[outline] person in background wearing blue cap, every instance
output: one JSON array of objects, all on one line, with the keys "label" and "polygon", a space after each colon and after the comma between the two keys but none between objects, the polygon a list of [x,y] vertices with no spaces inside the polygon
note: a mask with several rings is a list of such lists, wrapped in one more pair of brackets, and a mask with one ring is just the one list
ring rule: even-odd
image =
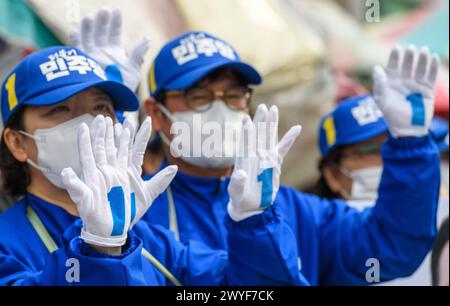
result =
[{"label": "person in background wearing blue cap", "polygon": [[[319,146],[322,158],[319,163],[319,168],[321,175],[316,187],[316,194],[327,199],[341,199],[346,200],[347,204],[361,211],[366,208],[373,207],[376,203],[383,170],[382,151],[382,146],[388,136],[388,128],[382,114],[371,95],[362,95],[343,100],[333,111],[323,117],[319,126]],[[431,285],[430,262],[430,256],[427,256],[422,264],[412,276],[386,283],[384,285]],[[448,124],[442,119],[434,117],[430,127],[430,135],[442,153],[448,152],[448,144],[445,143],[448,138]],[[436,223],[438,227],[448,215],[448,193],[445,184],[445,160],[442,160],[442,182]]]},{"label": "person in background wearing blue cap", "polygon": [[157,196],[168,186],[177,171],[177,166],[169,166],[161,170],[149,182],[141,179],[141,169],[144,153],[151,134],[151,121],[148,117],[136,133],[116,122],[115,111],[136,111],[139,105],[137,97],[128,87],[117,81],[107,79],[105,72],[98,63],[79,49],[57,46],[28,55],[8,76],[1,86],[1,110],[4,127],[0,147],[0,165],[3,187],[10,195],[23,197],[0,217],[0,285],[245,285],[295,285],[305,283],[298,272],[296,248],[289,242],[295,238],[287,225],[270,208],[257,216],[249,216],[239,223],[229,220],[227,227],[229,234],[229,253],[223,250],[213,250],[199,242],[191,242],[184,245],[174,239],[167,229],[139,221]]},{"label": "person in background wearing blue cap", "polygon": [[[230,155],[228,151],[242,143],[246,144],[245,149],[252,149],[243,133],[253,126],[260,140],[277,132],[278,113],[276,107],[258,106],[251,125],[247,117],[252,95],[251,85],[261,84],[261,78],[255,69],[241,61],[236,51],[226,42],[205,32],[191,32],[174,39],[163,47],[155,59],[149,73],[150,97],[143,107],[152,118],[153,128],[158,134],[157,140],[149,144],[143,168],[146,179],[153,177],[154,156],[162,155],[162,168],[171,163],[177,165],[179,170],[167,190],[158,197],[143,219],[150,223],[170,228],[180,241],[200,240],[215,248],[226,248],[230,232],[224,224],[224,219],[228,214],[235,222],[246,216],[261,213],[262,209],[269,206],[279,211],[294,232],[295,240],[291,241],[298,250],[298,269],[310,285],[365,285],[409,275],[414,272],[430,249],[436,234],[435,219],[439,185],[439,159],[438,152],[428,133],[434,102],[434,89],[439,63],[437,56],[432,57],[426,48],[417,53],[412,46],[405,51],[397,47],[392,51],[386,72],[382,67],[375,67],[375,100],[386,120],[389,131],[382,149],[384,167],[377,205],[361,213],[340,199],[328,200],[299,192],[291,188],[279,185],[281,163],[291,144],[300,131],[296,126],[276,145],[268,150],[259,147],[255,165],[254,160],[242,158],[238,149]],[[243,128],[241,138],[225,138],[212,154],[203,150],[194,154],[196,150],[204,147],[214,123],[227,130],[226,123],[232,123],[230,130]],[[257,129],[258,123],[272,122],[268,135]],[[242,246],[257,262],[262,254]],[[242,202],[261,209],[235,209]],[[184,134],[180,127],[186,127],[190,135]],[[134,129],[126,120],[124,125]],[[330,142],[337,135],[330,134]],[[191,136],[195,144],[188,143]]]},{"label": "person in background wearing blue cap", "polygon": [[381,112],[372,95],[363,95],[344,100],[331,112],[323,117],[319,125],[319,135],[318,142],[322,158],[319,165],[321,176],[317,185],[317,194],[328,199],[340,198],[346,200],[348,204],[359,209],[374,204],[378,196],[378,188],[381,180],[382,170],[382,163],[381,148],[388,135],[388,128]]}]

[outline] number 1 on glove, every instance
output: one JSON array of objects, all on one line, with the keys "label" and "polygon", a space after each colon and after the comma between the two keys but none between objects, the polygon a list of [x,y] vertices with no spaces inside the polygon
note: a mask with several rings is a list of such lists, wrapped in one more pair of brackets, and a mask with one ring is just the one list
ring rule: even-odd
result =
[{"label": "number 1 on glove", "polygon": [[[284,158],[301,131],[301,126],[296,126],[292,127],[278,144],[278,107],[272,106],[269,111],[266,106],[262,104],[257,109],[253,121],[247,116],[244,120],[238,150],[238,155],[236,159],[228,190],[230,197],[230,201],[228,205],[228,211],[230,218],[237,222],[261,213],[272,205],[278,191],[280,182],[281,166]],[[268,142],[264,141],[269,138]]]},{"label": "number 1 on glove", "polygon": [[261,183],[261,198],[260,207],[261,209],[265,209],[269,207],[270,206],[272,202],[273,184],[273,168],[269,168],[264,170],[263,170],[261,174],[257,176],[259,182]]},{"label": "number 1 on glove", "polygon": [[386,70],[379,66],[374,68],[373,76],[374,82],[374,97],[387,123],[389,130],[393,137],[419,137],[427,135],[431,122],[434,110],[435,88],[439,67],[439,59],[436,54],[432,56],[427,47],[423,47],[418,53],[413,45],[404,50],[400,47],[395,47],[391,52]]}]

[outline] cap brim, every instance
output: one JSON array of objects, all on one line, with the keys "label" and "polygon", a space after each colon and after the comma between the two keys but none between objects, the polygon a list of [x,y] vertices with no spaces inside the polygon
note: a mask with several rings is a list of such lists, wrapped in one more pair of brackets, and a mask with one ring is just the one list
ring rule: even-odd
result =
[{"label": "cap brim", "polygon": [[139,107],[139,99],[130,89],[121,83],[114,81],[107,80],[105,81],[99,81],[79,84],[75,84],[58,88],[54,90],[46,92],[38,96],[24,102],[24,105],[43,106],[47,106],[60,103],[72,97],[77,94],[93,87],[101,89],[110,96],[113,102],[114,108],[117,111],[136,111]]},{"label": "cap brim", "polygon": [[319,138],[319,146],[322,158],[323,158],[329,155],[331,151],[337,147],[354,144],[368,140],[388,132],[388,127],[384,124],[379,124],[376,126],[369,130],[362,132],[359,131],[358,133],[351,136],[345,136],[345,141],[338,141],[330,147],[324,147],[320,144],[324,141],[322,138]]},{"label": "cap brim", "polygon": [[345,136],[349,138],[344,141],[337,143],[337,145],[349,145],[365,141],[383,134],[388,132],[388,128],[387,125],[383,124],[378,124],[377,126],[372,128],[369,130],[363,132],[363,133],[359,132],[356,134],[352,136]]},{"label": "cap brim", "polygon": [[[224,61],[222,62],[217,62],[212,64],[199,67],[194,69],[189,72],[185,73],[181,76],[176,77],[174,80],[170,81],[163,86],[162,90],[180,90],[188,88],[192,86],[208,75],[211,72],[217,69],[222,68],[230,68],[238,72],[245,79],[248,84],[258,85],[262,83],[262,78],[258,72],[251,66],[245,63],[236,61]],[[155,94],[156,94],[160,91],[158,90]]]}]

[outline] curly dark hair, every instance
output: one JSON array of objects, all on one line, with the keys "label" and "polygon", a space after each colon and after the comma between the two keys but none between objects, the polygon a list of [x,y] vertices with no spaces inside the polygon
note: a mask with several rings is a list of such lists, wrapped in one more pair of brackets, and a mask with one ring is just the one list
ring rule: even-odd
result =
[{"label": "curly dark hair", "polygon": [[[0,146],[0,175],[1,191],[6,194],[12,196],[13,198],[17,198],[26,194],[27,187],[30,183],[31,179],[27,163],[20,162],[12,155],[5,142],[3,133],[2,136]],[[23,114],[26,107],[22,107],[11,117],[5,128],[9,128],[15,130],[24,130]]]}]

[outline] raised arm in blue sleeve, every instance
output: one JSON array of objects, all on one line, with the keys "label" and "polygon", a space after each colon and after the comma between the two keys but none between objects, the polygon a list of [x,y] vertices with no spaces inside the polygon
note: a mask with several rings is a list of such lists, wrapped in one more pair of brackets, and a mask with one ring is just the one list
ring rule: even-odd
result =
[{"label": "raised arm in blue sleeve", "polygon": [[436,231],[436,214],[440,182],[439,157],[437,149],[429,137],[395,139],[390,137],[384,145],[382,151],[384,167],[377,203],[373,208],[367,209],[361,213],[349,207],[342,201],[323,201],[313,210],[318,214],[320,237],[320,284],[367,285],[366,274],[376,260],[380,265],[380,282],[412,274],[421,263],[432,246]]}]

